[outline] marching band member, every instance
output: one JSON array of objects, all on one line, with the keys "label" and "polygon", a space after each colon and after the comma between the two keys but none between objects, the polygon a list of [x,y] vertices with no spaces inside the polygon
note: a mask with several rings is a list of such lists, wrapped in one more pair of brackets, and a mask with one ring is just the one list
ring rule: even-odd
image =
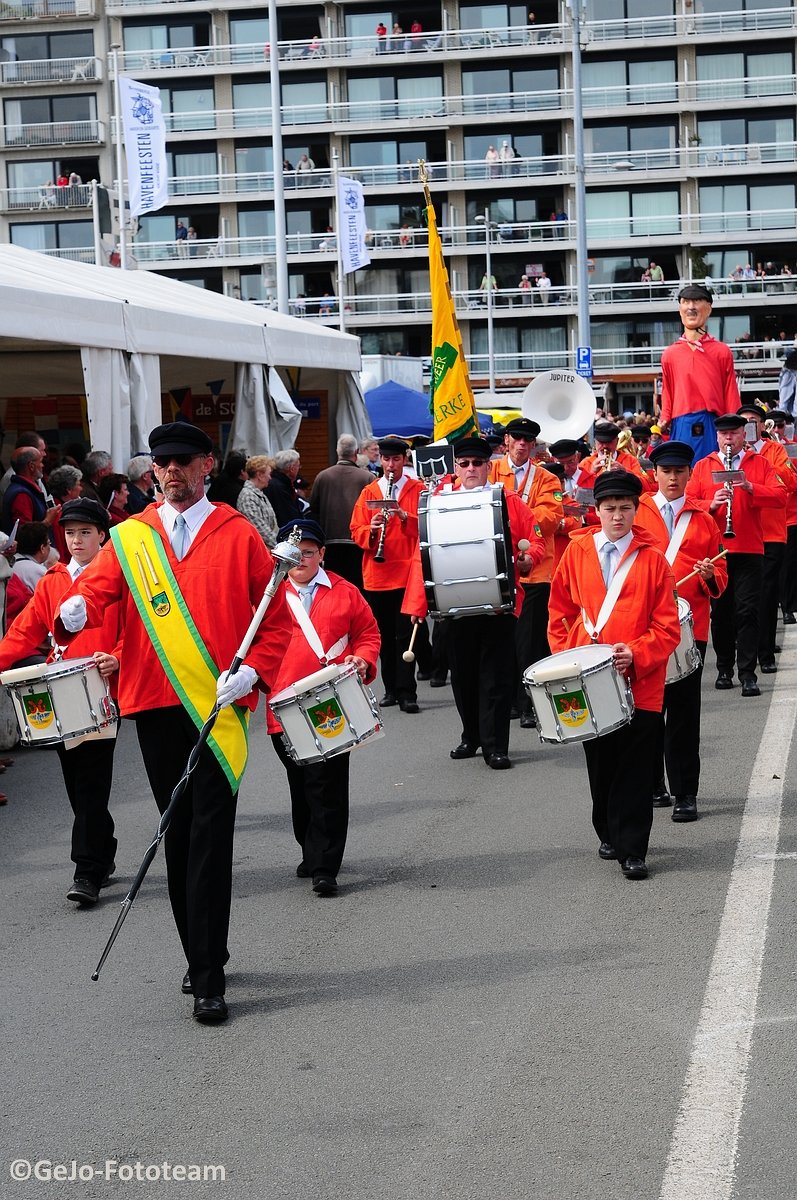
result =
[{"label": "marching band member", "polygon": [[727,568],[723,559],[712,562],[722,550],[720,534],[715,521],[705,510],[704,505],[685,494],[695,450],[689,443],[671,441],[662,443],[651,452],[658,490],[654,496],[642,496],[636,524],[652,533],[670,563],[677,582],[695,572],[695,576],[678,587],[678,596],[689,603],[692,613],[694,637],[700,656],[700,666],[689,675],[665,686],[663,742],[655,756],[653,807],[668,807],[671,803],[664,776],[664,765],[674,801],[672,821],[679,822],[696,820],[700,772],[700,731],[702,674],[709,632],[710,600],[718,597],[727,587]]},{"label": "marching band member", "polygon": [[568,544],[572,531],[584,526],[583,512],[576,511],[578,488],[586,488],[591,490],[594,480],[582,470],[582,459],[589,456],[589,449],[585,443],[572,439],[560,439],[549,446],[552,457],[564,467],[563,498],[563,515],[555,535],[554,550],[554,566],[557,566]]},{"label": "marching band member", "polygon": [[548,602],[550,594],[550,583],[554,562],[554,536],[563,518],[562,493],[558,480],[533,460],[540,428],[535,421],[520,416],[509,422],[504,429],[506,455],[490,465],[489,483],[502,483],[506,494],[515,493],[530,509],[535,526],[545,542],[545,556],[521,582],[524,598],[516,628],[516,642],[520,704],[520,726],[526,728],[534,728],[533,708],[520,680],[522,673],[528,666],[549,654],[547,639]]},{"label": "marching band member", "polygon": [[[279,530],[278,541],[286,540],[296,525],[301,529],[301,565],[290,570],[285,594],[292,617],[292,635],[274,686],[274,693],[332,663],[352,663],[366,684],[375,678],[380,643],[379,630],[370,608],[357,587],[339,575],[324,570],[325,537],[319,523],[305,517]],[[301,878],[311,878],[313,891],[320,896],[331,896],[337,891],[337,879],[346,843],[349,809],[349,753],[341,753],[320,762],[296,764],[285,747],[278,721],[269,707],[266,717],[274,748],[288,775],[294,836],[302,850],[302,859],[295,873]]]},{"label": "marching band member", "polygon": [[643,484],[643,490],[654,491],[656,487],[647,477],[635,455],[625,450],[618,450],[618,442],[621,431],[617,425],[607,420],[596,424],[594,431],[595,451],[581,463],[581,468],[585,476],[593,477],[582,485],[591,488],[595,479],[602,473],[609,470],[623,469],[637,476]]},{"label": "marching band member", "polygon": [[592,822],[599,839],[599,857],[619,861],[622,872],[628,879],[645,879],[648,874],[646,858],[652,821],[653,758],[650,752],[660,729],[667,661],[680,639],[672,570],[647,531],[633,526],[643,485],[636,475],[621,470],[605,472],[595,480],[595,502],[601,529],[587,528],[575,531],[552,579],[548,640],[554,653],[600,640],[613,646],[615,668],[630,679],[636,709],[630,723],[608,734],[583,743],[593,805]]},{"label": "marching band member", "polygon": [[[742,697],[760,696],[756,673],[759,636],[759,611],[764,550],[762,527],[762,510],[783,508],[787,492],[768,462],[745,443],[745,418],[734,414],[727,414],[714,419],[719,449],[696,463],[687,487],[687,495],[705,503],[722,531],[730,515],[735,537],[722,539],[728,554],[728,585],[723,594],[711,603],[711,632],[718,672],[715,688],[720,691],[732,688],[734,663],[742,686]],[[743,471],[745,481],[733,487],[729,514],[728,491],[724,485],[719,487],[713,482],[712,472],[725,469],[727,457],[732,469]]]},{"label": "marching band member", "polygon": [[[379,440],[380,460],[384,476],[364,488],[354,505],[351,522],[352,538],[363,550],[363,578],[365,595],[375,615],[381,638],[380,663],[385,693],[379,703],[384,707],[398,704],[403,713],[419,713],[414,663],[405,663],[402,654],[408,649],[412,624],[402,611],[402,601],[418,539],[418,499],[424,488],[420,480],[408,478],[405,470],[408,442],[393,436]],[[368,500],[396,500],[398,510],[390,514],[368,508]]]},{"label": "marching band member", "polygon": [[765,435],[766,411],[756,402],[745,402],[738,410],[738,414],[755,427],[755,438],[750,441],[751,447],[767,460],[786,490],[782,507],[762,510],[761,514],[764,551],[760,613],[758,660],[762,673],[776,673],[775,649],[779,603],[780,577],[787,541],[787,510],[789,498],[797,491],[797,475],[786,450],[777,440]]},{"label": "marching band member", "polygon": [[[797,492],[791,492],[788,497],[786,510],[787,540],[780,577],[780,600],[784,625],[796,623],[795,611],[797,607]],[[785,447],[794,444],[793,439],[787,437],[786,426],[790,416],[781,410],[774,410],[767,415],[773,426],[773,438]],[[790,459],[794,471],[794,460]]]},{"label": "marching band member", "polygon": [[[505,770],[512,766],[508,753],[511,708],[515,691],[515,624],[524,598],[518,583],[545,555],[545,543],[537,532],[529,509],[515,493],[507,492],[506,498],[514,557],[517,593],[515,612],[465,616],[450,619],[448,643],[454,699],[462,722],[461,742],[449,754],[455,760],[475,757],[480,747],[485,761],[493,770]],[[490,459],[491,449],[487,440],[471,436],[454,443],[456,480],[442,485],[440,489],[489,490]],[[403,608],[416,622],[426,619],[427,610],[419,548],[415,554]],[[527,551],[519,551],[518,542],[525,539],[530,543]]]},{"label": "marching band member", "polygon": [[[73,816],[71,856],[75,865],[74,880],[66,899],[82,906],[92,906],[98,902],[100,888],[107,886],[114,871],[117,843],[114,833],[114,823],[108,808],[113,775],[113,760],[116,741],[115,728],[101,738],[56,747]],[[0,643],[0,672],[36,654],[51,631],[61,603],[73,582],[98,555],[109,533],[109,516],[102,505],[86,497],[65,502],[58,518],[71,557],[67,565],[57,561],[40,580],[31,598]],[[78,635],[64,651],[65,660],[92,657],[115,696],[119,665],[121,629],[119,604],[112,603],[104,610],[101,626]]]}]

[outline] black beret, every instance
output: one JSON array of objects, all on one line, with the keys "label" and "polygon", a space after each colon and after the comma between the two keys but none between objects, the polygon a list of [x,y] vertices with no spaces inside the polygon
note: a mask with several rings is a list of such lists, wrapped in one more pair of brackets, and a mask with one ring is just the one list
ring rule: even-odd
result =
[{"label": "black beret", "polygon": [[737,414],[725,414],[712,418],[716,431],[724,431],[737,430],[743,428],[746,424],[745,419]]},{"label": "black beret", "polygon": [[536,439],[540,433],[540,426],[534,421],[528,418],[522,417],[513,419],[504,426],[504,433],[516,438],[521,437],[525,437],[531,439]]},{"label": "black beret", "polygon": [[65,502],[62,507],[58,520],[60,525],[73,522],[82,522],[96,526],[107,533],[109,529],[109,516],[107,510],[98,502],[87,497],[82,497]]},{"label": "black beret", "polygon": [[583,446],[581,442],[571,439],[561,439],[549,445],[549,451],[555,458],[567,457],[579,453]]},{"label": "black beret", "polygon": [[378,446],[380,454],[388,457],[400,454],[406,454],[410,449],[410,444],[406,441],[396,435],[389,435],[378,440]]},{"label": "black beret", "polygon": [[544,461],[541,465],[548,471],[553,474],[562,482],[564,481],[565,469],[561,463]]},{"label": "black beret", "polygon": [[593,495],[595,506],[603,499],[610,497],[622,497],[629,496],[638,498],[641,494],[643,489],[642,480],[635,474],[620,469],[603,472],[595,481]]},{"label": "black beret", "polygon": [[161,425],[152,430],[149,436],[149,447],[153,456],[169,454],[201,454],[208,455],[212,453],[213,445],[211,438],[200,428],[187,422],[178,421]]},{"label": "black beret", "polygon": [[468,455],[481,458],[486,461],[490,459],[492,455],[492,448],[486,439],[479,437],[469,437],[458,440],[453,446],[455,460],[464,455]]},{"label": "black beret", "polygon": [[783,425],[794,420],[789,414],[784,411],[775,409],[769,412],[768,415],[768,419],[772,420],[777,425]]},{"label": "black beret", "polygon": [[701,300],[712,304],[713,300],[711,291],[703,285],[691,283],[681,288],[678,294],[678,300]]},{"label": "black beret", "polygon": [[743,403],[737,410],[737,415],[741,415],[747,413],[753,413],[760,421],[766,421],[768,414],[764,408],[758,402],[752,401]]},{"label": "black beret", "polygon": [[695,456],[695,450],[690,444],[678,441],[669,441],[661,443],[649,452],[649,459],[654,466],[664,466],[671,465],[682,466],[686,465],[691,466]]},{"label": "black beret", "polygon": [[325,536],[322,528],[319,523],[310,518],[297,518],[283,525],[278,532],[278,542],[286,541],[296,526],[301,531],[301,540],[308,540],[316,542],[320,546],[325,546]]},{"label": "black beret", "polygon": [[594,433],[595,440],[601,442],[609,442],[620,436],[620,428],[612,422],[605,421],[595,425]]},{"label": "black beret", "polygon": [[645,426],[633,426],[631,430],[632,439],[636,441],[641,441],[649,439],[652,436],[649,428]]}]

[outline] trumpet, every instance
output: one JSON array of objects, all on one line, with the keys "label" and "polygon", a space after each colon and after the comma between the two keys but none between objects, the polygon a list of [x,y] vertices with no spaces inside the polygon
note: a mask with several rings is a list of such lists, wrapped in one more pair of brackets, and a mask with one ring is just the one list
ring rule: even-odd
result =
[{"label": "trumpet", "polygon": [[599,450],[596,455],[597,461],[595,474],[599,474],[605,471],[613,470],[613,458],[612,451],[606,447]]},{"label": "trumpet", "polygon": [[[386,536],[387,523],[390,515],[387,511],[383,511],[383,521],[376,550],[373,561],[381,563],[385,561],[384,549]],[[392,490],[394,478],[394,474],[391,470],[387,476],[387,481],[386,498],[391,499],[390,494]]]},{"label": "trumpet", "polygon": [[[736,538],[733,526],[733,483],[727,483],[728,497],[726,519],[726,525],[724,533],[725,540]],[[733,453],[729,444],[725,447],[724,456],[724,465],[726,471],[732,471]]]}]

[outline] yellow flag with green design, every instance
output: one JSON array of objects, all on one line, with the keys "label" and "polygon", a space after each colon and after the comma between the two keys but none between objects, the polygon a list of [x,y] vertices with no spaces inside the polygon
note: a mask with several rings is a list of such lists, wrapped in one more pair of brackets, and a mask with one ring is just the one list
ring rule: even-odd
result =
[{"label": "yellow flag with green design", "polygon": [[430,387],[430,411],[433,417],[434,441],[447,440],[450,444],[463,437],[478,435],[479,427],[477,416],[447,271],[445,264],[433,206],[430,201],[425,209],[428,231],[432,320],[432,371]]}]

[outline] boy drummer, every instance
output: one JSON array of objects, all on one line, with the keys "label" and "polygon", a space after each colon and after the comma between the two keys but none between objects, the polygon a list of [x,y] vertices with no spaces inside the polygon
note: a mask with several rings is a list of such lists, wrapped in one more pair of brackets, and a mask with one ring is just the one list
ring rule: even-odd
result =
[{"label": "boy drummer", "polygon": [[612,646],[614,667],[629,678],[636,708],[631,723],[584,744],[593,807],[592,820],[600,842],[600,858],[619,861],[626,879],[647,878],[646,856],[652,822],[653,760],[649,750],[659,735],[667,660],[680,639],[673,573],[649,533],[633,525],[643,485],[638,476],[617,469],[597,477],[593,495],[601,529],[576,529],[553,577],[548,634],[553,653],[595,642]]}]

